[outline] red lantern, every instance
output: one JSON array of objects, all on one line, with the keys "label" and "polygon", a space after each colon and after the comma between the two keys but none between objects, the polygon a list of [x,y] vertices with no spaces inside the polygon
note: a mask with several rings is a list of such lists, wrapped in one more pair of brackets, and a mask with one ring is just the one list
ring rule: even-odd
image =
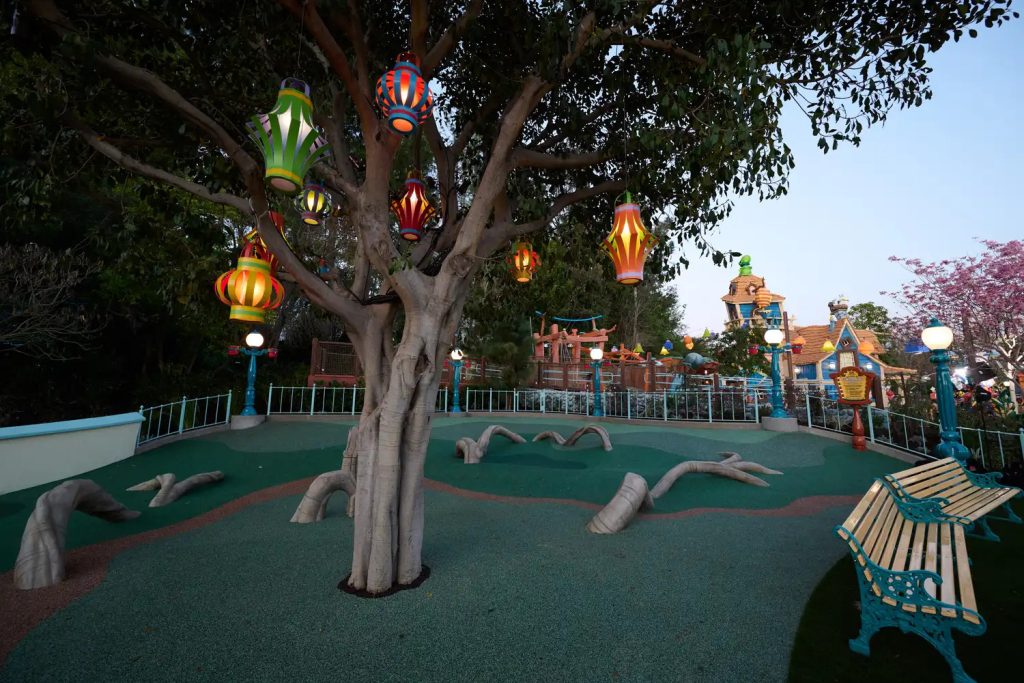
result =
[{"label": "red lantern", "polygon": [[395,67],[387,72],[378,80],[376,90],[376,103],[386,117],[389,129],[396,134],[407,136],[415,132],[419,125],[426,121],[432,113],[433,99],[426,80],[422,76],[418,57],[413,52],[399,54]]},{"label": "red lantern", "polygon": [[270,264],[262,259],[242,256],[238,260],[237,268],[226,272],[219,277],[215,284],[215,291],[219,299],[224,303],[231,306],[230,319],[247,323],[263,323],[265,319],[265,312],[278,307],[282,303],[284,293],[282,285],[271,273]]},{"label": "red lantern", "polygon": [[759,354],[760,353],[760,349],[758,345],[751,345],[748,347],[748,351],[750,355],[755,356]]},{"label": "red lantern", "polygon": [[658,240],[643,225],[638,204],[632,203],[631,193],[624,192],[625,202],[616,206],[613,228],[602,245],[609,253],[615,268],[617,281],[623,284],[632,285],[642,282],[644,264],[649,251]]},{"label": "red lantern", "polygon": [[800,334],[791,344],[792,354],[800,354],[804,345],[806,344],[806,340]]},{"label": "red lantern", "polygon": [[514,253],[507,260],[510,265],[513,276],[516,281],[522,283],[529,282],[540,263],[538,254],[532,250],[531,244],[527,242],[520,242],[515,245]]},{"label": "red lantern", "polygon": [[418,171],[412,169],[409,173],[404,185],[404,192],[401,198],[392,201],[391,208],[399,222],[400,236],[404,239],[411,241],[417,241],[421,238],[426,224],[436,213],[426,197],[424,183],[420,180]]},{"label": "red lantern", "polygon": [[[279,264],[278,260],[269,249],[256,229],[253,228],[243,236],[246,241],[239,256],[260,259],[270,264],[271,276],[275,275]],[[280,234],[284,238],[285,219],[283,215],[274,211],[268,211],[269,216]]]},{"label": "red lantern", "polygon": [[268,349],[267,354],[268,358],[273,359],[277,357],[278,353],[278,349],[275,347],[276,348],[272,348]]},{"label": "red lantern", "polygon": [[232,345],[228,347],[227,354],[230,356],[239,356],[239,345]]}]

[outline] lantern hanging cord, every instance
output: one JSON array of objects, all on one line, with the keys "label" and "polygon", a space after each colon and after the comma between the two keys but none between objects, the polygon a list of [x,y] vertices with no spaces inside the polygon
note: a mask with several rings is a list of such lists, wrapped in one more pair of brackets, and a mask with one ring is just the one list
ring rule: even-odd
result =
[{"label": "lantern hanging cord", "polygon": [[304,32],[304,23],[307,5],[308,0],[302,0],[302,5],[300,17],[300,31],[298,35],[298,38],[296,54],[296,73],[300,73],[302,45],[302,36]]}]

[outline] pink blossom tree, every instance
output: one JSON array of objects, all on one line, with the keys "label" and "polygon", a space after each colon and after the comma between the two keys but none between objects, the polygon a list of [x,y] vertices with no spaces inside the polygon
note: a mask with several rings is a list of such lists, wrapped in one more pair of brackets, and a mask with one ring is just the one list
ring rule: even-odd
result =
[{"label": "pink blossom tree", "polygon": [[983,356],[1008,379],[1015,379],[1018,374],[1024,372],[1024,241],[1016,240],[1003,243],[990,240],[978,240],[987,249],[983,254],[926,264],[919,259],[891,256],[890,260],[901,264],[913,273],[916,279],[903,285],[899,292],[886,292],[902,303],[910,313],[900,320],[900,326],[921,326],[933,315],[953,329],[958,343],[965,353]]}]

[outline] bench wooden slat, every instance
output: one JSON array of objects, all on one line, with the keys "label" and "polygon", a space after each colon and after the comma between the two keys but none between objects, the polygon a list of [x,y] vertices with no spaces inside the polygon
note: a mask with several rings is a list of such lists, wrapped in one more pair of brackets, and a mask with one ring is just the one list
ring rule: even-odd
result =
[{"label": "bench wooden slat", "polygon": [[915,526],[907,570],[917,570],[922,568],[922,561],[926,528],[926,524],[922,522],[917,522]]},{"label": "bench wooden slat", "polygon": [[[943,580],[941,586],[941,598],[943,602],[956,605],[956,578],[954,574],[954,552],[951,540],[951,524],[945,523],[940,525],[940,541],[939,550],[941,559],[940,564],[941,570],[940,574]],[[958,612],[953,608],[943,608],[941,612],[943,616],[956,618]]]},{"label": "bench wooden slat", "polygon": [[979,502],[967,513],[961,513],[962,516],[966,516],[975,521],[979,519],[1001,505],[1011,500],[1017,495],[1017,491],[1010,489],[993,489],[996,493],[983,501]]},{"label": "bench wooden slat", "polygon": [[[970,564],[966,548],[965,533],[962,526],[956,525],[952,530],[956,552],[956,559],[960,596],[960,605],[976,612],[977,608],[970,571]],[[963,619],[976,624],[980,623],[978,618],[968,613],[963,613]]]},{"label": "bench wooden slat", "polygon": [[891,497],[879,487],[870,503],[869,507],[854,526],[847,526],[857,540],[864,546],[867,538],[877,518],[882,507]]},{"label": "bench wooden slat", "polygon": [[942,509],[947,514],[967,516],[972,516],[972,513],[985,508],[986,504],[991,501],[999,499],[1004,491],[1001,489],[978,489],[972,495],[966,496],[951,504]]},{"label": "bench wooden slat", "polygon": [[849,532],[855,535],[856,530],[863,516],[870,506],[873,504],[883,487],[878,481],[875,481],[864,496],[858,503],[845,521],[842,526]]},{"label": "bench wooden slat", "polygon": [[891,495],[883,495],[881,504],[871,530],[866,540],[863,544],[866,553],[871,560],[881,565],[880,558],[882,549],[894,522],[898,511]]},{"label": "bench wooden slat", "polygon": [[[927,537],[925,547],[925,556],[924,569],[935,573],[937,565],[937,548],[938,524],[934,523],[927,523]],[[924,582],[926,591],[934,598],[936,597],[936,587],[935,582],[929,579]],[[931,607],[923,607],[922,611],[933,613],[936,611]]]},{"label": "bench wooden slat", "polygon": [[910,487],[904,487],[904,491],[908,494],[917,498],[940,497],[947,498],[951,495],[951,491],[959,488],[964,484],[972,486],[966,476],[960,471],[960,476],[955,476],[951,475],[941,479],[936,478],[927,480]]},{"label": "bench wooden slat", "polygon": [[908,557],[908,551],[912,537],[915,525],[911,520],[903,519],[903,523],[897,548],[890,569],[897,571],[902,571],[906,568]]},{"label": "bench wooden slat", "polygon": [[886,543],[877,562],[879,565],[888,568],[892,568],[895,559],[894,554],[898,542],[901,537],[903,531],[905,519],[899,511],[898,507],[894,506],[894,510],[896,514]]},{"label": "bench wooden slat", "polygon": [[953,483],[949,486],[945,486],[935,487],[935,491],[914,492],[910,494],[917,498],[940,497],[949,500],[962,496],[966,492],[977,489],[966,477]]},{"label": "bench wooden slat", "polygon": [[936,468],[925,471],[921,471],[910,474],[897,477],[892,475],[890,477],[901,484],[905,488],[922,484],[934,480],[939,480],[964,474],[962,469],[957,463],[951,463],[940,468]]},{"label": "bench wooden slat", "polygon": [[946,467],[950,464],[957,464],[953,457],[949,457],[928,463],[924,465],[916,466],[908,469],[893,473],[887,476],[902,480],[904,477],[913,476],[917,474],[926,472],[937,468]]}]

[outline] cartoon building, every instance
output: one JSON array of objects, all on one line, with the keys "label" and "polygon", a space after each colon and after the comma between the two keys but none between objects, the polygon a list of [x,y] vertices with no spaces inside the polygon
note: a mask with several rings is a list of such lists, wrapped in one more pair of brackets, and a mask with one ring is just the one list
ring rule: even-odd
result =
[{"label": "cartoon building", "polygon": [[731,280],[728,294],[722,297],[727,309],[727,327],[744,326],[765,326],[765,316],[772,322],[781,326],[785,297],[769,291],[764,278],[753,274],[750,255],[743,255],[740,260],[740,274]]}]

